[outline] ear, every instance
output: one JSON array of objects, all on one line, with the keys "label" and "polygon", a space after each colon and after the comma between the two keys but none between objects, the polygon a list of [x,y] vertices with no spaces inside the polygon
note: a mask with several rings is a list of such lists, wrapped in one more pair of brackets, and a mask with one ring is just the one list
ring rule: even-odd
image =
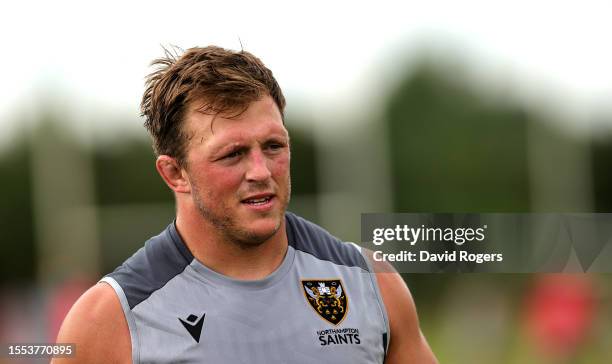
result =
[{"label": "ear", "polygon": [[183,168],[179,164],[176,159],[166,155],[160,155],[156,161],[156,169],[169,188],[178,193],[189,193],[191,192],[189,179]]}]

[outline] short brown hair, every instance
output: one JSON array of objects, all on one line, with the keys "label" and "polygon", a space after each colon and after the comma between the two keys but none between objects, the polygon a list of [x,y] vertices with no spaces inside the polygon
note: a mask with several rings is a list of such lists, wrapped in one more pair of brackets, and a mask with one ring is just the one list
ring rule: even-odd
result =
[{"label": "short brown hair", "polygon": [[155,155],[168,155],[177,159],[179,163],[184,164],[186,142],[188,137],[182,130],[182,121],[188,105],[194,101],[202,102],[201,112],[216,114],[225,114],[236,117],[246,110],[251,103],[267,95],[272,97],[283,116],[285,100],[281,89],[270,70],[255,56],[245,51],[234,51],[214,46],[190,48],[180,56],[165,48],[165,57],[154,60],[150,65],[159,67],[146,77],[146,87],[141,104],[141,112],[145,119],[144,125],[152,137]]}]

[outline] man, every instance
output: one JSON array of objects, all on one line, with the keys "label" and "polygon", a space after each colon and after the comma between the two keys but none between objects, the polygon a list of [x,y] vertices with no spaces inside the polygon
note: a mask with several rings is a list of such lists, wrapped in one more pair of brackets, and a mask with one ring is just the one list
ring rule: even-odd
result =
[{"label": "man", "polygon": [[249,52],[235,52],[211,46],[190,49],[178,58],[168,54],[152,64],[161,67],[148,77],[142,104],[145,125],[153,137],[157,171],[174,194],[176,201],[176,220],[118,268],[85,293],[71,309],[59,333],[58,342],[76,343],[77,361],[81,363],[168,363],[172,362],[221,363],[434,363],[435,359],[420,331],[413,301],[405,284],[397,273],[373,273],[371,266],[355,246],[341,242],[319,227],[286,211],[290,196],[290,139],[283,122],[284,96],[270,70]]}]

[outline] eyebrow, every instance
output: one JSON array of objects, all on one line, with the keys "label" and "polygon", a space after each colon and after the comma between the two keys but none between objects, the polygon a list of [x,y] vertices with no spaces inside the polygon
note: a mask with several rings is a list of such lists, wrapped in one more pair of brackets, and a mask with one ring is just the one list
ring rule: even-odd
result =
[{"label": "eyebrow", "polygon": [[[239,149],[242,148],[247,148],[251,146],[241,141],[234,141],[229,143],[223,144],[219,146],[211,148],[211,155],[214,156],[226,151]],[[289,142],[288,136],[281,133],[276,133],[267,136],[263,144],[273,141],[281,141],[285,143]]]}]

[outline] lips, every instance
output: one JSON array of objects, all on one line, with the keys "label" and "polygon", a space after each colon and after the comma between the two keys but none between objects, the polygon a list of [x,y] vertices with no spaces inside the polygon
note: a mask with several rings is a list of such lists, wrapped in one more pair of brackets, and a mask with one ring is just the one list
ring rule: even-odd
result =
[{"label": "lips", "polygon": [[265,193],[267,194],[261,194],[250,196],[245,199],[244,199],[240,202],[247,204],[255,206],[265,205],[267,203],[274,197],[274,195],[270,193]]},{"label": "lips", "polygon": [[255,199],[251,199],[245,200],[242,202],[245,203],[255,205],[262,205],[268,202],[271,198],[272,197],[268,197],[268,198]]}]

